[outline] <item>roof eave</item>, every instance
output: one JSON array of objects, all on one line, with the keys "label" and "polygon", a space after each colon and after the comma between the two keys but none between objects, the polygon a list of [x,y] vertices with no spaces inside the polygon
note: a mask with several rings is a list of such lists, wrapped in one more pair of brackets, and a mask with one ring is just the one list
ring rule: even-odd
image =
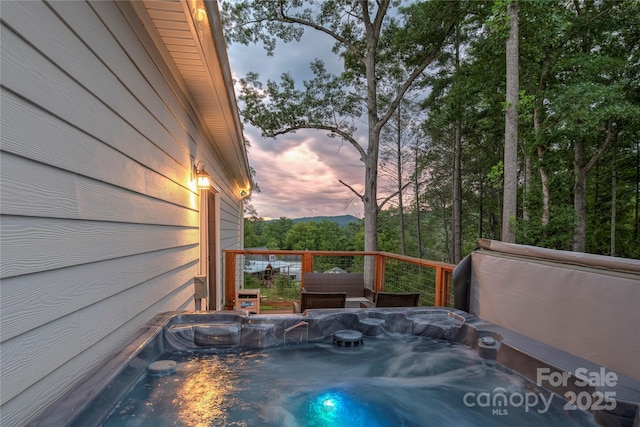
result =
[{"label": "roof eave", "polygon": [[203,124],[212,148],[218,155],[223,163],[227,173],[233,180],[233,191],[238,200],[247,197],[251,192],[252,186],[251,175],[241,121],[235,95],[232,76],[228,59],[220,14],[215,0],[207,0],[137,1],[129,2],[149,32],[161,52],[165,52],[165,60],[172,61],[172,67],[177,79],[183,82],[194,109]]}]

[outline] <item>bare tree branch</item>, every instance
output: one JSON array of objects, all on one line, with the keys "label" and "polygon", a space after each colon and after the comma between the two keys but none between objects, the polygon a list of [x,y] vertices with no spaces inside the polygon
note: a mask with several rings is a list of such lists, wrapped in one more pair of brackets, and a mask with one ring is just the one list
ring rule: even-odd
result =
[{"label": "bare tree branch", "polygon": [[362,194],[361,194],[351,186],[343,181],[341,180],[339,180],[340,183],[346,187],[352,192],[354,193],[356,197],[362,201],[364,197]]},{"label": "bare tree branch", "polygon": [[367,154],[357,141],[348,133],[338,127],[323,125],[300,124],[302,125],[291,126],[283,128],[275,132],[265,134],[265,136],[274,138],[279,135],[283,135],[298,130],[308,129],[319,130],[325,130],[338,135],[351,144],[360,153],[362,162],[366,161]]},{"label": "bare tree branch", "polygon": [[412,184],[412,182],[409,182],[404,185],[403,185],[401,189],[391,194],[387,197],[380,203],[378,205],[378,212],[380,212],[385,204],[395,197],[402,191]]}]

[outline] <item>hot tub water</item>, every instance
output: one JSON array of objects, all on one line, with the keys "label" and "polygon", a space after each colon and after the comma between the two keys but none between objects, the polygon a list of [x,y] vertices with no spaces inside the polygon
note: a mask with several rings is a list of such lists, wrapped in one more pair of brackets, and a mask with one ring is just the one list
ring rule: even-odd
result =
[{"label": "hot tub water", "polygon": [[[363,427],[436,426],[597,426],[591,415],[582,411],[564,411],[562,400],[490,360],[480,358],[477,353],[466,346],[425,337],[396,334],[388,334],[380,337],[366,337],[364,345],[346,348],[334,346],[329,338],[320,341],[241,352],[219,351],[212,353],[175,352],[162,355],[162,359],[176,360],[175,374],[161,377],[147,374],[118,405],[103,426],[257,426]],[[516,396],[530,397],[538,394],[551,402],[547,408],[542,398],[532,406],[511,397]],[[504,394],[507,401],[499,399]]]}]

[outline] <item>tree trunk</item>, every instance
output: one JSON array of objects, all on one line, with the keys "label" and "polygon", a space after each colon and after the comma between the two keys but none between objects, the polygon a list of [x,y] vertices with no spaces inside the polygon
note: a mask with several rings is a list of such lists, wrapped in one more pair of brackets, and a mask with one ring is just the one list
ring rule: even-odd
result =
[{"label": "tree trunk", "polygon": [[[379,148],[381,127],[379,127],[377,103],[377,87],[375,53],[376,55],[376,43],[371,32],[367,32],[367,43],[368,49],[365,60],[365,68],[367,83],[368,136],[368,143],[366,156],[364,160],[365,168],[365,178],[363,195],[362,199],[364,207],[364,250],[374,252],[378,250],[377,230],[379,206],[378,208],[377,193]],[[375,259],[371,257],[364,257],[364,272],[365,284],[372,289],[375,275]]]},{"label": "tree trunk", "polygon": [[415,190],[416,214],[416,225],[417,229],[416,231],[417,237],[418,253],[418,257],[422,259],[423,253],[422,249],[421,230],[421,221],[420,219],[421,215],[420,202],[419,179],[419,147],[416,142],[415,149],[415,155],[414,159],[415,163],[414,174],[415,184],[414,182]]},{"label": "tree trunk", "polygon": [[572,250],[578,252],[586,252],[586,226],[587,220],[586,197],[586,192],[587,176],[591,169],[595,166],[602,155],[615,140],[619,131],[611,122],[606,125],[606,136],[605,140],[588,163],[584,163],[584,153],[585,149],[583,141],[575,141],[574,146],[574,171],[575,175],[574,194],[574,207],[576,218],[576,223],[573,237]]},{"label": "tree trunk", "polygon": [[364,251],[377,251],[378,247],[377,236],[377,228],[378,206],[376,198],[377,192],[377,163],[378,159],[377,152],[377,141],[372,141],[370,137],[370,141],[365,170],[365,188],[363,200],[364,208]]},{"label": "tree trunk", "polygon": [[[544,159],[545,147],[542,145],[537,145],[537,152],[539,163],[539,167],[538,167],[541,180],[542,200],[542,205],[541,220],[543,231],[543,236],[548,238],[548,228],[550,217],[550,201],[549,174],[544,166]],[[535,135],[539,135],[541,127],[539,112],[539,107],[535,107],[533,112],[534,128]]]},{"label": "tree trunk", "polygon": [[616,251],[616,236],[617,198],[617,144],[614,143],[613,152],[612,172],[611,183],[611,190],[612,194],[611,203],[611,218],[610,241],[610,255],[615,257]]},{"label": "tree trunk", "polygon": [[442,217],[444,234],[444,254],[447,254],[447,258],[450,258],[443,261],[451,263],[451,249],[449,245],[450,240],[449,235],[449,224],[447,224],[448,220],[447,215],[447,210],[446,203],[443,201],[441,204]]},{"label": "tree trunk", "polygon": [[496,215],[492,212],[491,213],[490,211],[488,220],[489,222],[489,238],[493,240],[496,239],[496,235],[498,231],[498,219]]},{"label": "tree trunk", "polygon": [[502,226],[501,241],[515,243],[515,223],[517,211],[517,149],[518,127],[518,115],[517,108],[519,84],[518,74],[518,1],[514,0],[507,7],[507,13],[509,17],[510,28],[506,48],[506,97],[507,107],[505,117],[504,177]]},{"label": "tree trunk", "polygon": [[397,133],[396,137],[397,149],[397,169],[398,191],[398,200],[399,220],[400,236],[401,254],[406,256],[405,228],[404,221],[403,192],[403,180],[402,157],[402,148],[401,133],[402,129],[401,116],[401,109],[402,103],[398,104],[397,117]]},{"label": "tree trunk", "polygon": [[454,137],[453,186],[452,226],[453,240],[453,263],[456,264],[460,262],[462,257],[462,221],[461,217],[462,213],[462,200],[461,177],[461,121],[457,118]]},{"label": "tree trunk", "polygon": [[576,252],[584,252],[586,248],[586,175],[585,168],[581,167],[584,162],[584,144],[580,141],[574,142],[574,171],[575,175],[574,188],[574,208],[576,216],[576,224],[574,228],[574,233],[573,237],[572,250]]},{"label": "tree trunk", "polygon": [[541,180],[542,194],[542,204],[541,221],[543,228],[545,237],[547,237],[547,234],[550,217],[550,187],[549,183],[550,181],[549,174],[545,167],[542,166],[542,162],[544,157],[544,147],[538,145],[538,158],[541,164],[539,167],[539,172]]},{"label": "tree trunk", "polygon": [[636,141],[636,182],[635,195],[634,218],[634,233],[635,251],[637,254],[640,244],[640,181],[640,141]]},{"label": "tree trunk", "polygon": [[550,182],[549,173],[544,164],[544,157],[546,150],[545,146],[541,144],[542,137],[540,136],[541,130],[541,114],[543,110],[542,104],[545,97],[546,83],[548,77],[551,61],[548,55],[544,59],[538,86],[538,93],[536,97],[533,113],[533,123],[535,139],[537,142],[537,153],[539,164],[538,168],[541,181],[542,203],[541,220],[543,236],[546,240],[548,236],[548,229],[550,217]]},{"label": "tree trunk", "polygon": [[529,207],[529,197],[531,189],[532,169],[532,164],[531,157],[528,152],[524,151],[524,171],[525,175],[524,180],[523,203],[523,207],[522,216],[524,221],[527,222],[530,220]]},{"label": "tree trunk", "polygon": [[[456,120],[454,136],[453,163],[453,196],[452,211],[453,257],[453,263],[456,264],[460,262],[462,257],[462,201],[461,178],[461,128],[462,126],[460,114],[458,114]],[[458,72],[460,60],[459,43],[459,32],[457,29],[456,34],[455,57],[456,73]]]},{"label": "tree trunk", "polygon": [[478,224],[478,231],[477,236],[478,238],[482,238],[484,237],[483,230],[483,214],[484,216],[483,207],[483,181],[482,177],[479,181],[479,201]]}]

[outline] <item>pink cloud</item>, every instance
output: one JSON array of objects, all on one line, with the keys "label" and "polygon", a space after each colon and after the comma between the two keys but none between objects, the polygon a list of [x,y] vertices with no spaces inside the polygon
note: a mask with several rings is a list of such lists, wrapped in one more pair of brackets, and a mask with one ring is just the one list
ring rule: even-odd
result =
[{"label": "pink cloud", "polygon": [[251,201],[261,217],[270,218],[288,217],[293,218],[308,216],[328,216],[349,214],[361,217],[362,208],[360,201],[354,198],[353,193],[338,181],[342,180],[360,191],[362,187],[364,169],[357,152],[352,148],[344,146],[340,150],[338,140],[326,138],[321,132],[309,130],[280,137],[275,140],[257,138],[247,133],[252,146],[249,150],[249,160],[256,173],[256,180],[261,188],[261,193],[254,193]]},{"label": "pink cloud", "polygon": [[[255,180],[261,188],[261,193],[253,193],[251,201],[259,216],[266,218],[346,215],[363,216],[362,202],[350,190],[338,181],[343,181],[358,191],[362,190],[364,182],[364,166],[360,159],[360,154],[355,148],[337,138],[328,138],[325,131],[307,130],[280,136],[275,140],[261,137],[259,130],[245,124],[245,137],[252,143],[248,153],[250,165],[256,170]],[[258,71],[263,84],[268,79],[279,81],[282,73],[289,71],[298,84],[312,77],[308,64],[319,55],[324,59],[329,71],[339,74],[343,67],[340,58],[331,52],[333,41],[313,33],[305,34],[302,42],[278,46],[273,57],[266,56],[262,47],[256,45],[246,46],[235,44],[228,46],[229,60],[235,80],[244,77],[250,71]],[[361,121],[359,135],[366,134],[366,121]],[[366,136],[360,136],[362,146],[366,148]]]}]

